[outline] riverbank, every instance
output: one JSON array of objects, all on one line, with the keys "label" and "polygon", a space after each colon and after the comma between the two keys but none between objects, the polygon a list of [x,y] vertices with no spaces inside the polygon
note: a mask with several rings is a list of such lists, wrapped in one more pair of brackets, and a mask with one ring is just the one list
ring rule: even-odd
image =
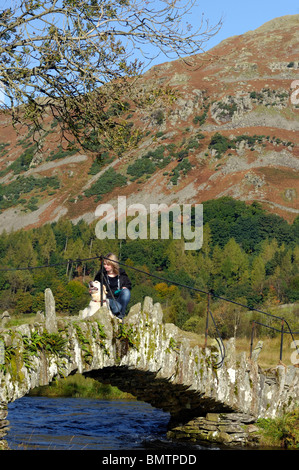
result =
[{"label": "riverbank", "polygon": [[76,374],[71,376],[54,381],[49,385],[36,388],[30,391],[29,396],[58,397],[92,398],[97,399],[117,400],[121,399],[128,400],[136,400],[131,394],[120,391],[117,387],[114,387],[109,384],[104,384],[90,378],[87,378],[80,374]]}]

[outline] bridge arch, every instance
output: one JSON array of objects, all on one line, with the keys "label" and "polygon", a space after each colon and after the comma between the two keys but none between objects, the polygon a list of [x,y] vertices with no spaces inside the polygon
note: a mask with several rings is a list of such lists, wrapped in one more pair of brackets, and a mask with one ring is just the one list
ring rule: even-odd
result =
[{"label": "bridge arch", "polygon": [[[107,382],[133,394],[139,399],[170,413],[170,435],[190,435],[190,422],[198,431],[198,439],[218,442],[226,439],[227,432],[223,432],[223,415],[227,426],[232,420],[238,428],[238,439],[247,442],[248,432],[244,432],[244,423],[253,423],[260,417],[272,417],[280,413],[294,409],[299,399],[299,369],[279,366],[274,370],[270,379],[263,373],[256,362],[248,358],[246,354],[236,355],[233,340],[229,341],[226,348],[226,356],[221,368],[217,368],[222,355],[217,346],[205,347],[174,325],[163,322],[163,312],[159,303],[154,304],[151,298],[145,297],[144,303],[133,306],[123,324],[112,318],[105,307],[101,307],[95,315],[86,320],[77,317],[52,319],[52,323],[46,321],[2,331],[1,335],[4,342],[7,361],[0,369],[0,433],[0,437],[4,442],[7,417],[7,404],[25,395],[35,387],[49,384],[53,379],[64,377],[78,372],[102,382]],[[218,426],[205,423],[208,415],[217,419]]]}]

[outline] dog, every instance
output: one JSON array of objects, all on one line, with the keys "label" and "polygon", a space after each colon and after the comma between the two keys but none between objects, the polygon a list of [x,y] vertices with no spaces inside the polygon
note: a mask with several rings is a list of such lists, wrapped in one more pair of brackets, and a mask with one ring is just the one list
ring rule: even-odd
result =
[{"label": "dog", "polygon": [[[101,307],[101,283],[98,281],[90,281],[89,284],[89,292],[91,296],[91,300],[88,306],[82,312],[82,318],[86,318],[91,316],[95,314],[97,310]],[[106,292],[106,288],[103,284],[102,295],[103,293],[103,306],[107,306],[109,309],[109,302],[107,301]]]}]

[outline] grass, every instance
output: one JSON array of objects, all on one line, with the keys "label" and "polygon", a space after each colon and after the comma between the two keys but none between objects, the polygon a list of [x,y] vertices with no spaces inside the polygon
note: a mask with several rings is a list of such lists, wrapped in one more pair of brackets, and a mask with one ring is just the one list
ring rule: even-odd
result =
[{"label": "grass", "polygon": [[[253,342],[253,349],[256,347],[259,340],[263,342],[263,345],[260,354],[258,358],[258,364],[264,369],[266,369],[278,365],[280,362],[280,336],[273,338],[265,337],[255,338]],[[281,362],[287,366],[292,365],[292,356],[296,352],[294,347],[291,346],[293,341],[290,335],[284,335],[282,354]],[[250,353],[250,338],[243,337],[236,340],[236,350],[238,353],[244,351]],[[298,339],[298,335],[296,335],[295,340]]]},{"label": "grass", "polygon": [[257,424],[259,428],[260,444],[263,447],[278,447],[288,449],[299,449],[299,408],[298,408],[292,412],[288,413],[281,417],[273,419],[262,419],[258,420]]},{"label": "grass", "polygon": [[135,399],[132,395],[120,391],[119,389],[108,384],[103,384],[91,378],[87,378],[80,374],[74,374],[76,375],[69,376],[64,379],[57,380],[46,386],[38,387],[32,390],[29,395],[32,396],[57,397],[65,397],[88,398],[113,400],[122,399],[130,400]]}]

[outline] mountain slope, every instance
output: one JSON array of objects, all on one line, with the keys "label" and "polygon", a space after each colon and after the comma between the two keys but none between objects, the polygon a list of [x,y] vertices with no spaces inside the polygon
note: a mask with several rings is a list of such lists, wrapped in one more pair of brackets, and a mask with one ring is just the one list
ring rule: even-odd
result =
[{"label": "mountain slope", "polygon": [[127,205],[134,203],[197,203],[227,195],[247,202],[258,201],[267,209],[291,221],[299,214],[299,131],[299,14],[274,19],[254,31],[227,39],[206,53],[188,57],[188,67],[181,60],[155,66],[142,76],[142,86],[148,87],[152,84],[167,87],[175,93],[175,101],[167,107],[155,102],[150,110],[128,113],[127,119],[135,122],[143,129],[143,136],[137,148],[119,159],[107,156],[102,166],[97,165],[91,156],[78,151],[71,152],[63,151],[53,122],[49,121],[48,129],[44,136],[42,149],[32,146],[29,134],[17,135],[5,115],[0,116],[0,184],[0,229],[13,230],[42,225],[64,216],[75,222],[83,218],[89,222],[95,219],[94,211],[101,202],[111,202],[116,208],[118,195],[127,196]]}]

